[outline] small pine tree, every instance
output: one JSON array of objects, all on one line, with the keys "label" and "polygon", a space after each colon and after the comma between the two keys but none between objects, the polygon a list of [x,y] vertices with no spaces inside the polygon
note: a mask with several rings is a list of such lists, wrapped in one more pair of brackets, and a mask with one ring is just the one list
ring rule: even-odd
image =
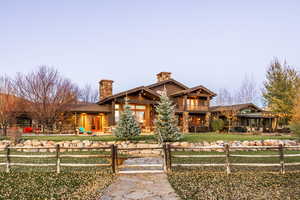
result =
[{"label": "small pine tree", "polygon": [[118,122],[115,131],[114,129],[114,134],[119,138],[121,138],[127,140],[132,138],[141,134],[141,130],[139,124],[136,120],[131,110],[130,111],[130,106],[128,105],[128,101],[126,97],[125,102],[124,111],[122,112],[120,116],[120,120]]},{"label": "small pine tree", "polygon": [[171,101],[169,99],[166,93],[166,91],[164,91],[161,96],[159,104],[156,108],[157,115],[155,121],[155,131],[158,136],[158,138],[161,143],[165,142],[169,142],[179,140],[181,135],[180,134],[177,125],[177,119],[175,116],[175,108]]}]

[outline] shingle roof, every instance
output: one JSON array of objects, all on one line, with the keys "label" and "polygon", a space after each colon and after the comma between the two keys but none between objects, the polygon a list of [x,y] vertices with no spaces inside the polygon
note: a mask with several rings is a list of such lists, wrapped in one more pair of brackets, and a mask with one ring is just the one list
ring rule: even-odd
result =
[{"label": "shingle roof", "polygon": [[250,107],[253,107],[260,111],[262,111],[262,109],[261,109],[252,103],[248,103],[244,104],[237,104],[233,105],[221,106],[214,106],[210,107],[210,111],[213,112],[223,111],[230,110],[239,110]]}]

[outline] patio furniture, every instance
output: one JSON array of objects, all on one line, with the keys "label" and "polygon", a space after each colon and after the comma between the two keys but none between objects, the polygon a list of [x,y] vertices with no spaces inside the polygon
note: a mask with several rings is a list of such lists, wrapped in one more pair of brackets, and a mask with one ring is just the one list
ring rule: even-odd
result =
[{"label": "patio furniture", "polygon": [[85,131],[85,128],[81,127],[79,129],[79,133],[81,134],[85,133],[90,134],[92,134],[92,131]]}]

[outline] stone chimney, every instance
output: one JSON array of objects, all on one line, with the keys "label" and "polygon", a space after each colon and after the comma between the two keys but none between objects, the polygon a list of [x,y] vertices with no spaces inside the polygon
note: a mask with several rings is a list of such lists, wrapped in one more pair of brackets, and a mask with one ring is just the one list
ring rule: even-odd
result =
[{"label": "stone chimney", "polygon": [[112,95],[113,93],[113,81],[111,80],[102,80],[99,82],[99,86],[100,100],[101,100],[107,97]]},{"label": "stone chimney", "polygon": [[171,79],[171,72],[161,72],[157,74],[157,81],[160,82]]}]

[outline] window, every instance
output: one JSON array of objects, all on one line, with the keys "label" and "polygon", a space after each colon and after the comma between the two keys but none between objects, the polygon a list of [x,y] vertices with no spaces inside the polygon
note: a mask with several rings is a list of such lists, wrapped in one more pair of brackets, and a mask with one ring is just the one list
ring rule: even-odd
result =
[{"label": "window", "polygon": [[[144,105],[129,104],[130,108],[133,113],[133,114],[136,118],[136,119],[139,123],[143,123],[145,122],[145,118],[146,106]],[[117,104],[115,106],[115,121],[118,122],[120,118],[120,106],[121,105]]]}]

